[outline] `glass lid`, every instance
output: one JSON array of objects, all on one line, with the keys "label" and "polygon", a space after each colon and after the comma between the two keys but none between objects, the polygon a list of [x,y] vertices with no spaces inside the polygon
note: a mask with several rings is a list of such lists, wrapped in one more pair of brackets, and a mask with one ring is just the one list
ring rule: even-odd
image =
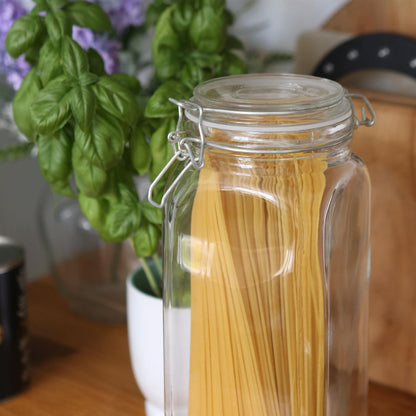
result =
[{"label": "glass lid", "polygon": [[316,77],[290,74],[250,74],[219,78],[208,81],[197,86],[194,91],[194,101],[205,109],[222,111],[228,113],[253,114],[285,114],[314,111],[331,107],[340,102],[344,96],[344,90],[341,85],[333,81]]}]

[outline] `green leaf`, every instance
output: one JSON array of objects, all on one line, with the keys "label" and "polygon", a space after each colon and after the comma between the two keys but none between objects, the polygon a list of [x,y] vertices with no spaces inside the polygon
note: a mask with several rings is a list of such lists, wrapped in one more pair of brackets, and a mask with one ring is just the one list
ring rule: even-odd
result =
[{"label": "green leaf", "polygon": [[104,62],[102,58],[98,52],[94,49],[93,48],[89,48],[87,52],[88,59],[90,70],[90,71],[98,76],[104,75],[106,74]]},{"label": "green leaf", "polygon": [[167,137],[170,132],[176,129],[176,119],[166,119],[160,126],[153,134],[150,141],[150,146],[152,158],[152,176],[155,177],[164,167],[173,155],[172,145],[168,142]]},{"label": "green leaf", "polygon": [[50,7],[54,9],[55,9],[59,8],[68,3],[69,0],[46,0]]},{"label": "green leaf", "polygon": [[101,107],[109,113],[125,122],[130,126],[134,126],[137,122],[140,112],[139,108],[134,96],[125,88],[120,84],[107,76],[104,76],[99,79],[98,83],[92,87],[96,97]]},{"label": "green leaf", "polygon": [[76,198],[76,196],[72,190],[67,180],[63,181],[59,180],[51,183],[52,189],[56,192],[71,198]]},{"label": "green leaf", "polygon": [[161,235],[160,229],[156,226],[146,221],[142,221],[142,222],[138,230],[134,233],[133,238],[133,244],[135,252],[138,257],[148,257],[155,253],[157,249]]},{"label": "green leaf", "polygon": [[107,217],[110,207],[108,200],[101,198],[92,198],[80,193],[78,197],[81,209],[84,214],[94,229],[98,231],[103,239],[107,241],[111,239],[105,229],[106,216]]},{"label": "green leaf", "polygon": [[33,10],[39,8],[39,12],[36,11],[36,13],[39,13],[41,11],[45,11],[48,7],[48,5],[47,0],[33,0],[36,5],[32,10],[31,12],[33,12]]},{"label": "green leaf", "polygon": [[78,78],[78,82],[81,87],[89,86],[98,82],[99,78],[98,76],[90,72],[83,72]]},{"label": "green leaf", "polygon": [[71,116],[70,107],[69,92],[71,88],[65,76],[60,76],[49,83],[44,89],[40,91],[36,98],[32,103],[30,112],[35,130],[41,134],[47,135],[51,135],[56,131],[62,128],[67,123]]},{"label": "green leaf", "polygon": [[170,80],[163,83],[153,94],[149,100],[145,108],[145,116],[152,118],[163,118],[176,116],[178,112],[177,106],[169,101],[169,98],[182,99],[188,98],[191,93],[188,87],[184,86],[181,82],[174,80]]},{"label": "green leaf", "polygon": [[141,87],[139,80],[133,76],[123,73],[114,73],[108,76],[110,77],[110,78],[131,92],[132,94],[137,95],[140,93]]},{"label": "green leaf", "polygon": [[80,45],[69,37],[65,36],[62,41],[62,49],[61,53],[64,72],[68,75],[72,77],[79,77],[83,73],[89,71],[89,66],[87,53],[82,49]]},{"label": "green leaf", "polygon": [[205,6],[195,14],[190,27],[190,36],[192,40],[196,45],[198,50],[210,53],[216,53],[221,52],[225,44],[225,39],[226,27],[222,11],[215,10],[209,6]]},{"label": "green leaf", "polygon": [[172,18],[173,26],[177,31],[182,32],[187,31],[191,23],[193,15],[193,7],[192,2],[186,2],[182,1],[182,2],[177,3],[177,7],[173,11]]},{"label": "green leaf", "polygon": [[226,2],[223,0],[202,0],[202,6],[208,6],[214,9],[215,10],[220,10],[222,11],[224,9],[225,5]]},{"label": "green leaf", "polygon": [[162,222],[162,210],[151,205],[149,201],[145,200],[147,201],[142,202],[141,205],[142,212],[144,216],[149,222],[159,226]]},{"label": "green leaf", "polygon": [[116,165],[120,160],[123,154],[125,143],[125,132],[118,119],[105,112],[97,111],[92,123],[91,129],[87,132],[83,131],[78,124],[75,127],[75,140],[79,146],[83,154],[90,162],[96,166],[106,170]]},{"label": "green leaf", "polygon": [[229,50],[233,49],[238,50],[242,50],[244,49],[244,45],[237,37],[230,35],[228,35],[226,41],[226,48]]},{"label": "green leaf", "polygon": [[134,192],[126,186],[121,185],[119,186],[120,192],[120,202],[111,206],[109,214],[106,221],[106,228],[111,238],[117,241],[122,241],[129,237],[139,227],[141,219],[141,212],[139,204],[139,200],[136,192]]},{"label": "green leaf", "polygon": [[168,47],[172,49],[179,50],[183,49],[183,45],[181,45],[180,39],[175,30],[172,26],[172,16],[175,6],[171,6],[164,11],[159,18],[157,23],[152,41],[152,51],[157,50],[162,47]]},{"label": "green leaf", "polygon": [[133,129],[130,138],[130,154],[131,162],[134,167],[139,174],[145,174],[149,169],[151,164],[151,160],[150,147],[145,139],[145,135],[142,129],[140,127]]},{"label": "green leaf", "polygon": [[75,1],[67,4],[64,9],[68,14],[73,24],[77,25],[77,26],[89,28],[93,30],[100,31],[112,31],[112,25],[110,20],[107,14],[103,11],[101,7],[96,4],[84,1]]},{"label": "green leaf", "polygon": [[70,93],[70,102],[72,113],[77,124],[84,132],[88,132],[90,130],[93,118],[95,114],[95,96],[91,88],[92,87],[79,85],[73,88]]},{"label": "green leaf", "polygon": [[61,75],[63,71],[60,61],[60,52],[58,48],[48,39],[42,47],[40,51],[39,60],[39,71],[41,80],[44,86],[51,80]]},{"label": "green leaf", "polygon": [[146,27],[150,27],[156,25],[157,22],[159,18],[166,8],[170,6],[164,3],[158,3],[154,1],[147,7],[146,14],[146,19],[145,23]]},{"label": "green leaf", "polygon": [[58,135],[58,137],[40,135],[37,142],[38,146],[38,157],[39,163],[43,176],[51,183],[59,181],[62,182],[68,182],[68,179],[72,171],[71,154],[72,148],[72,142],[68,136],[61,130]]},{"label": "green leaf", "polygon": [[242,74],[246,72],[246,66],[242,59],[239,58],[239,57],[232,53],[229,53],[224,56],[224,59],[222,64],[223,70],[223,74],[226,75],[237,75]]},{"label": "green leaf", "polygon": [[19,89],[16,93],[13,103],[13,114],[14,120],[20,132],[21,132],[31,141],[35,140],[36,135],[30,115],[30,110],[32,103],[36,98],[41,88],[41,83],[34,67],[25,77]]},{"label": "green leaf", "polygon": [[153,52],[153,62],[155,70],[156,75],[159,80],[163,81],[167,80],[171,78],[175,78],[180,70],[183,64],[183,60],[176,50],[172,49],[168,47],[162,47]]},{"label": "green leaf", "polygon": [[76,181],[79,191],[87,196],[96,198],[101,196],[108,190],[109,182],[109,176],[106,171],[91,164],[89,160],[83,156],[82,152],[78,145],[75,143],[72,150],[72,163]]},{"label": "green leaf", "polygon": [[71,35],[71,30],[72,30],[70,22],[67,18],[65,13],[61,10],[54,10],[47,13],[45,19],[46,26],[48,34],[50,39],[55,45],[59,45],[59,41],[61,40],[63,36],[67,35]]},{"label": "green leaf", "polygon": [[194,51],[188,55],[187,60],[194,65],[201,67],[210,67],[221,62],[223,58],[220,54],[214,53],[207,53],[196,50]]},{"label": "green leaf", "polygon": [[183,84],[192,91],[194,87],[205,80],[206,76],[204,70],[198,65],[191,62],[188,62],[182,69],[180,73],[180,79]]},{"label": "green leaf", "polygon": [[32,45],[36,44],[39,38],[41,37],[44,26],[43,25],[42,17],[36,15],[28,14],[22,16],[14,22],[6,37],[5,43],[6,49],[10,56],[15,59],[28,50]]}]

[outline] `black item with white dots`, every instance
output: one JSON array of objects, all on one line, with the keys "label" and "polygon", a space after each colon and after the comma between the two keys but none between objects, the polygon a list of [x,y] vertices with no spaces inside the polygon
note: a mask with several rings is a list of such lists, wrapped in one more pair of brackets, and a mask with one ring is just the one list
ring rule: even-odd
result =
[{"label": "black item with white dots", "polygon": [[359,70],[370,70],[381,69],[395,71],[416,78],[416,39],[404,35],[392,33],[373,33],[356,37],[341,44],[326,55],[320,62],[312,75],[336,80],[344,76]]}]

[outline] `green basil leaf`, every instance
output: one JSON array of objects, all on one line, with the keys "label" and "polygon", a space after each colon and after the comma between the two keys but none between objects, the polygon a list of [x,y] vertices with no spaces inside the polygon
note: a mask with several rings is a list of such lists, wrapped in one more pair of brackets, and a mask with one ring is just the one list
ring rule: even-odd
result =
[{"label": "green basil leaf", "polygon": [[175,78],[180,70],[183,64],[183,60],[176,50],[172,49],[168,47],[161,47],[153,52],[153,62],[157,78],[161,81],[167,80],[171,78]]},{"label": "green basil leaf", "polygon": [[216,64],[217,64],[221,63],[223,58],[220,54],[214,53],[210,53],[202,52],[197,50],[192,52],[192,53],[188,55],[188,62],[189,62],[200,67],[210,67]]},{"label": "green basil leaf", "polygon": [[95,96],[92,91],[91,87],[78,85],[73,88],[70,93],[70,102],[72,113],[77,124],[84,132],[88,132],[91,126],[93,118],[95,114]]},{"label": "green basil leaf", "polygon": [[35,100],[41,89],[41,84],[35,67],[28,72],[23,80],[21,85],[14,98],[13,103],[13,114],[14,120],[20,132],[21,132],[31,141],[35,140],[36,135],[30,115],[30,110],[32,102]]},{"label": "green basil leaf", "polygon": [[221,52],[225,44],[226,34],[226,27],[223,15],[221,10],[215,10],[211,7],[205,6],[195,14],[190,27],[190,37],[200,51],[211,53],[216,53]]},{"label": "green basil leaf", "polygon": [[108,76],[102,76],[99,80],[92,88],[101,107],[109,113],[125,122],[130,126],[134,126],[137,122],[140,112],[140,110],[134,96],[125,88]]},{"label": "green basil leaf", "polygon": [[109,184],[109,176],[106,171],[91,164],[89,160],[85,158],[79,146],[75,143],[72,149],[72,163],[76,181],[79,191],[89,197],[97,198],[103,195],[107,191]]},{"label": "green basil leaf", "polygon": [[182,1],[182,2],[177,3],[177,7],[174,9],[172,17],[174,27],[177,31],[182,32],[187,31],[191,23],[193,15],[193,6],[191,2],[186,2]]},{"label": "green basil leaf", "polygon": [[54,10],[47,13],[45,18],[46,28],[50,39],[55,45],[59,45],[59,42],[63,36],[67,35],[71,35],[72,28],[70,22],[67,18],[65,13],[61,10]]},{"label": "green basil leaf", "polygon": [[141,205],[142,212],[144,216],[149,222],[159,226],[162,222],[162,210],[151,205],[149,201],[145,200],[147,201],[142,202]]},{"label": "green basil leaf", "polygon": [[47,10],[48,6],[47,0],[33,0],[36,5],[32,10],[31,12],[33,12],[33,10],[39,8],[39,12],[36,12],[37,15],[40,11],[44,11]]},{"label": "green basil leaf", "polygon": [[152,158],[152,167],[151,169],[152,177],[155,177],[165,166],[173,155],[172,145],[168,142],[167,137],[170,132],[176,129],[176,119],[166,119],[160,126],[153,134],[150,141],[150,146]]},{"label": "green basil leaf", "polygon": [[221,11],[222,14],[223,9],[224,11],[226,1],[222,0],[202,0],[202,6],[206,6],[210,7],[214,10]]},{"label": "green basil leaf", "polygon": [[68,14],[73,23],[78,26],[83,27],[89,28],[93,30],[100,31],[112,31],[112,25],[110,20],[107,14],[103,11],[101,7],[96,4],[85,1],[77,1],[73,2],[69,2],[64,8],[64,9]]},{"label": "green basil leaf", "polygon": [[163,83],[153,94],[149,100],[145,108],[145,116],[152,118],[159,118],[172,117],[176,115],[178,111],[177,106],[169,101],[169,98],[182,99],[188,98],[191,93],[188,87],[184,86],[181,82],[174,80],[170,80]]},{"label": "green basil leaf", "polygon": [[87,52],[88,59],[90,70],[90,71],[98,76],[104,75],[106,74],[104,62],[102,58],[98,52],[94,49],[93,48],[89,48]]},{"label": "green basil leaf", "polygon": [[100,168],[106,170],[116,165],[120,160],[123,154],[125,143],[125,132],[118,119],[107,113],[97,111],[92,123],[91,128],[88,132],[83,131],[77,123],[75,127],[75,140],[79,146],[83,154],[91,163]]},{"label": "green basil leaf", "polygon": [[81,87],[89,86],[98,82],[99,78],[98,76],[93,73],[89,72],[83,72],[78,78],[78,82]]},{"label": "green basil leaf", "polygon": [[169,7],[167,4],[154,1],[146,8],[145,26],[148,27],[154,26],[158,22],[159,18],[166,8]]},{"label": "green basil leaf", "polygon": [[43,176],[51,183],[58,181],[65,182],[67,183],[72,170],[71,156],[72,146],[72,140],[61,130],[58,135],[58,137],[40,135],[37,142],[38,146],[38,157],[39,163]]},{"label": "green basil leaf", "polygon": [[71,88],[66,79],[65,76],[60,76],[52,81],[43,89],[39,93],[36,98],[32,103],[30,112],[35,130],[41,134],[47,135],[51,135],[56,131],[62,128],[67,123],[71,116],[70,108],[69,95],[68,93]]},{"label": "green basil leaf", "polygon": [[232,53],[227,53],[224,57],[224,59],[222,65],[223,69],[223,73],[227,75],[237,75],[242,74],[246,72],[246,66],[243,60],[239,58],[239,57]]},{"label": "green basil leaf", "polygon": [[15,59],[28,50],[32,45],[36,44],[43,31],[44,26],[42,18],[41,16],[30,14],[22,16],[14,22],[6,36],[5,45],[7,51],[11,57]]},{"label": "green basil leaf", "polygon": [[164,11],[159,18],[157,23],[152,41],[152,52],[154,52],[162,47],[168,47],[175,50],[181,50],[182,46],[179,37],[176,32],[172,26],[172,14],[175,9],[174,5],[164,10]]},{"label": "green basil leaf", "polygon": [[106,220],[110,207],[108,200],[101,198],[92,198],[80,193],[78,199],[82,211],[94,229],[98,231],[103,239],[107,241],[112,240],[106,231],[105,226]]},{"label": "green basil leaf", "polygon": [[40,50],[39,61],[39,68],[40,78],[44,86],[51,80],[58,76],[62,75],[63,70],[60,61],[60,53],[58,48],[49,40],[45,42],[45,43]]},{"label": "green basil leaf", "polygon": [[244,45],[237,37],[230,35],[228,35],[226,41],[226,48],[229,50],[233,49],[238,50],[242,50],[244,49]]},{"label": "green basil leaf", "polygon": [[47,0],[47,2],[52,9],[57,9],[68,3],[68,0]]},{"label": "green basil leaf", "polygon": [[200,66],[195,64],[189,61],[182,69],[180,73],[180,79],[183,84],[192,91],[193,88],[200,83],[206,80],[208,77],[204,71]]},{"label": "green basil leaf", "polygon": [[139,80],[133,76],[123,73],[114,73],[108,76],[110,77],[110,78],[131,92],[132,94],[137,95],[140,93],[141,87]]},{"label": "green basil leaf", "polygon": [[149,169],[151,164],[151,160],[150,147],[145,138],[145,135],[141,127],[133,129],[130,138],[130,154],[131,162],[133,166],[138,173],[142,175],[146,173]]},{"label": "green basil leaf", "polygon": [[117,241],[122,241],[127,238],[139,227],[141,219],[141,212],[139,204],[139,200],[136,192],[125,186],[119,186],[120,190],[120,202],[111,206],[109,214],[106,221],[106,228],[111,238]]},{"label": "green basil leaf", "polygon": [[76,198],[76,196],[70,186],[68,181],[66,180],[58,180],[54,182],[49,183],[54,191],[68,197],[72,198]]},{"label": "green basil leaf", "polygon": [[68,75],[72,77],[79,77],[83,73],[89,71],[89,66],[87,53],[82,49],[80,45],[69,37],[64,35],[62,42],[62,50],[61,52],[64,72]]},{"label": "green basil leaf", "polygon": [[146,221],[142,221],[140,226],[138,230],[134,233],[133,238],[133,244],[135,252],[138,257],[148,257],[155,253],[157,249],[161,235],[160,229],[156,226]]}]

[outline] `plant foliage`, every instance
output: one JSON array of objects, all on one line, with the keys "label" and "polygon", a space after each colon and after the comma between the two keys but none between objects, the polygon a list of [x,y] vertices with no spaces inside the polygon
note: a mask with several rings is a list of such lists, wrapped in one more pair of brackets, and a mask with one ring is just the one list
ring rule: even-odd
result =
[{"label": "plant foliage", "polygon": [[[189,98],[196,85],[211,78],[245,72],[244,62],[233,52],[242,45],[226,31],[232,20],[223,0],[182,0],[170,1],[156,0],[148,7],[146,24],[155,26],[152,47],[152,53],[157,87],[143,108],[138,104],[139,82],[127,74],[106,74],[102,59],[96,50],[85,51],[72,37],[72,26],[77,25],[99,31],[112,31],[111,24],[105,12],[97,5],[86,1],[50,0],[36,0],[32,12],[15,21],[6,38],[6,48],[14,59],[23,54],[33,67],[27,75],[15,97],[13,105],[14,118],[19,129],[38,149],[38,159],[42,172],[55,191],[78,198],[82,211],[105,240],[121,241],[131,238],[138,257],[151,256],[155,251],[160,237],[161,221],[160,211],[138,197],[133,176],[147,174],[153,180],[173,154],[166,137],[168,133],[176,127],[177,108],[167,100],[170,96],[178,99]],[[76,190],[69,185],[71,177],[75,178]]]}]

